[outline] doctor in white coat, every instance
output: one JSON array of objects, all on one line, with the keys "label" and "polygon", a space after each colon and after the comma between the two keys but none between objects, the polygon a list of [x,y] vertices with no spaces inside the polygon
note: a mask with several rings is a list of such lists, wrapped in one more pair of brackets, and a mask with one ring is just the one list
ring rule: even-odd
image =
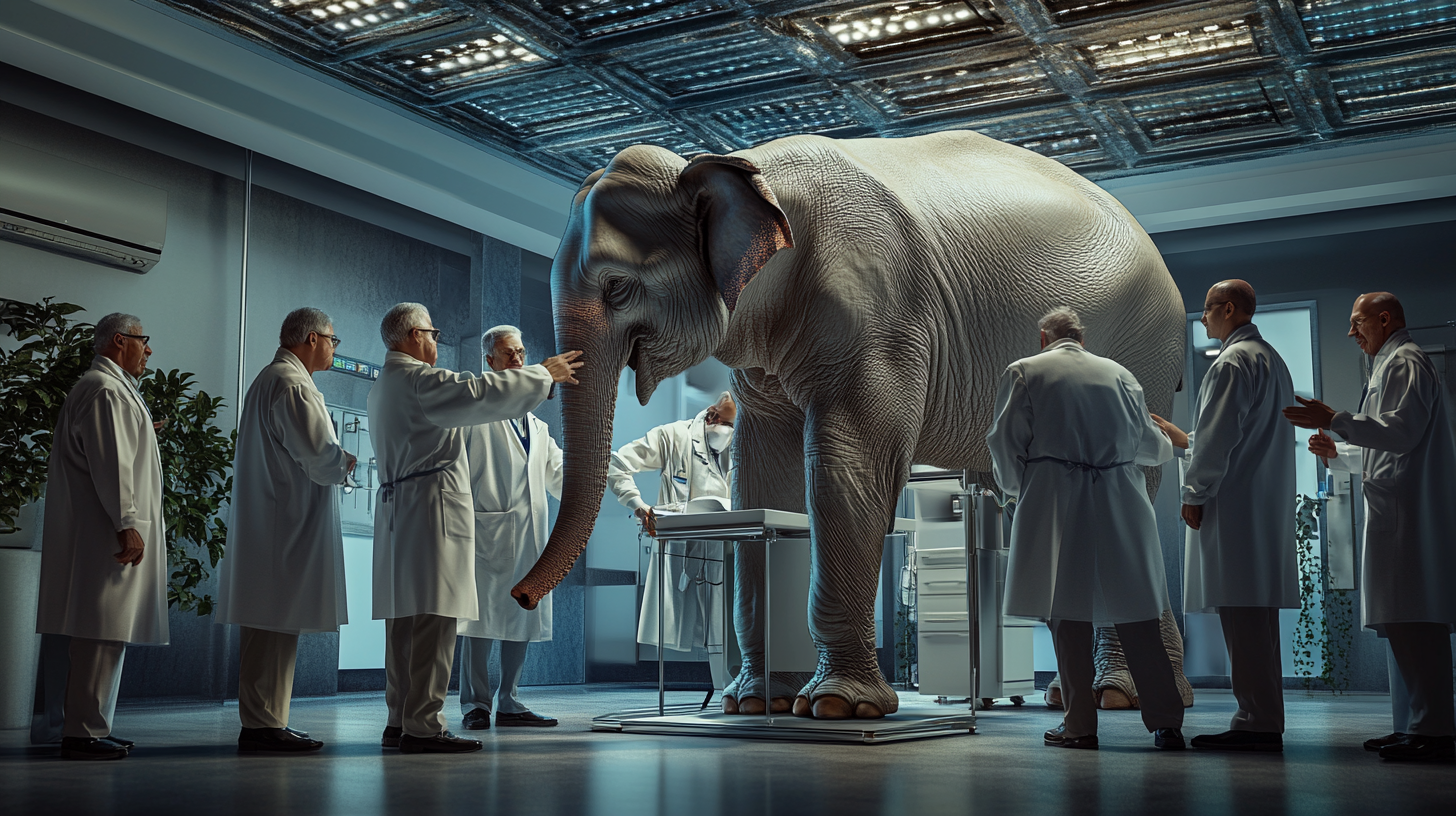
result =
[{"label": "doctor in white coat", "polygon": [[154,423],[137,386],[152,352],[139,318],[115,312],[96,322],[93,364],[68,393],[54,433],[47,481],[37,633],[70,636],[61,756],[66,759],[109,760],[125,758],[134,743],[110,735],[126,645],[169,643],[167,608],[167,550],[162,508],[162,476]]},{"label": "doctor in white coat", "polygon": [[1284,723],[1282,656],[1279,641],[1279,609],[1300,609],[1296,544],[1289,511],[1296,491],[1293,429],[1280,413],[1294,398],[1291,374],[1277,351],[1263,339],[1253,321],[1257,297],[1251,285],[1239,279],[1215,283],[1207,293],[1202,320],[1209,337],[1222,341],[1221,351],[1200,385],[1196,432],[1188,435],[1158,416],[1153,418],[1178,447],[1186,448],[1182,478],[1182,517],[1190,529],[1185,560],[1185,612],[1218,612],[1230,660],[1232,688],[1238,707],[1227,732],[1193,737],[1194,748],[1281,752]]},{"label": "doctor in white coat", "polygon": [[[612,454],[608,470],[608,484],[620,503],[632,511],[648,530],[655,535],[654,507],[643,500],[632,474],[652,470],[661,471],[656,506],[681,505],[696,498],[715,497],[731,504],[730,472],[732,467],[731,446],[737,404],[726,390],[715,403],[691,419],[660,425]],[[729,680],[724,652],[726,632],[723,610],[723,543],[715,541],[666,541],[668,566],[665,576],[659,576],[659,548],[663,543],[654,540],[639,618],[637,643],[658,645],[658,609],[661,604],[663,640],[668,650],[689,651],[703,645],[709,656],[709,666],[715,688],[723,689]]]},{"label": "doctor in white coat", "polygon": [[[469,730],[489,729],[492,709],[498,726],[555,727],[557,720],[536,714],[518,700],[519,686],[529,643],[552,640],[552,594],[547,594],[533,610],[523,609],[509,592],[530,570],[546,547],[548,528],[546,494],[561,498],[563,454],[545,423],[527,411],[522,417],[465,428],[464,434],[475,513],[475,578],[480,611],[478,620],[461,620],[460,693],[464,727]],[[487,367],[496,372],[523,369],[526,355],[518,327],[503,325],[490,328],[481,339]],[[500,642],[501,668],[499,676],[490,675],[488,661],[496,640]]]},{"label": "doctor in white coat", "polygon": [[388,350],[382,372],[366,400],[381,486],[376,501],[373,565],[373,617],[386,620],[386,701],[390,717],[381,742],[407,753],[457,753],[481,749],[480,741],[457,738],[446,729],[443,713],[459,620],[476,620],[480,614],[475,578],[474,514],[464,432],[465,427],[520,417],[546,399],[553,382],[574,384],[580,352],[572,351],[518,371],[490,372],[478,377],[435,367],[438,334],[425,307],[419,303],[401,303],[392,308],[381,323],[381,336]]},{"label": "doctor in white coat", "polygon": [[1072,310],[1058,307],[1040,319],[1042,352],[1009,365],[999,383],[993,424],[987,437],[997,483],[1007,495],[1018,499],[1012,530],[1004,607],[1005,615],[1047,621],[1053,635],[1065,706],[1064,724],[1043,735],[1047,746],[1097,749],[1097,717],[1093,694],[1093,625],[1115,625],[1140,694],[1141,718],[1160,749],[1183,749],[1183,703],[1160,631],[1159,618],[1169,602],[1157,526],[1140,465],[1157,466],[1173,458],[1173,445],[1148,414],[1141,386],[1123,366],[1084,350],[1081,320]]},{"label": "doctor in white coat", "polygon": [[[1368,385],[1356,412],[1336,411],[1319,401],[1301,399],[1283,413],[1297,426],[1322,430],[1309,440],[1309,448],[1333,469],[1361,474],[1365,508],[1365,525],[1361,564],[1362,625],[1386,638],[1409,702],[1408,712],[1396,712],[1397,733],[1367,741],[1366,748],[1392,760],[1452,760],[1456,755],[1456,709],[1453,704],[1451,632],[1456,628],[1456,506],[1451,487],[1456,483],[1456,454],[1440,378],[1430,360],[1406,330],[1403,307],[1393,294],[1382,292],[1362,295],[1354,303],[1349,334],[1374,361]],[[1331,429],[1343,442],[1323,433]]]},{"label": "doctor in white coat", "polygon": [[233,472],[234,482],[227,547],[219,572],[218,622],[241,626],[239,678],[240,751],[307,751],[320,749],[324,743],[287,727],[299,634],[335,631],[347,621],[343,551],[337,489],[355,465],[355,457],[341,448],[321,393],[311,375],[331,368],[338,341],[327,313],[307,307],[288,313],[280,329],[280,349],[250,385],[241,410]]}]

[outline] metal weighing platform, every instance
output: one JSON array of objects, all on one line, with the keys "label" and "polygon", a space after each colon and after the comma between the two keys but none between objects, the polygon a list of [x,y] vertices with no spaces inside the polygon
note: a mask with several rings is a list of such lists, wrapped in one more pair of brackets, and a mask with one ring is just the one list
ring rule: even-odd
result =
[{"label": "metal weighing platform", "polygon": [[[973,709],[949,714],[944,707],[922,701],[921,695],[902,695],[898,713],[876,720],[821,720],[768,711],[763,715],[726,715],[719,711],[702,711],[697,704],[668,706],[665,701],[665,678],[663,650],[659,649],[659,698],[657,707],[601,715],[592,721],[592,730],[642,734],[678,735],[829,742],[876,743],[975,733],[976,721]],[[765,675],[771,677],[772,547],[781,538],[805,539],[810,532],[807,514],[760,509],[664,516],[657,518],[658,540],[708,540],[744,543],[762,542],[765,554],[764,619],[765,639]],[[913,520],[896,518],[893,532],[914,532]],[[659,582],[663,581],[667,566],[659,561]],[[663,559],[666,547],[658,547],[658,557]],[[659,603],[659,628],[664,605]]]}]

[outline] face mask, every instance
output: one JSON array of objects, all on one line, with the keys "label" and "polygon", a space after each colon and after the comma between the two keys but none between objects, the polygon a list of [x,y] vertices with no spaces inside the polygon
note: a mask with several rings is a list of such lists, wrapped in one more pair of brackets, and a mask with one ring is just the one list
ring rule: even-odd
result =
[{"label": "face mask", "polygon": [[708,443],[715,451],[721,452],[727,448],[732,439],[734,430],[732,426],[720,425],[709,426],[705,430]]}]

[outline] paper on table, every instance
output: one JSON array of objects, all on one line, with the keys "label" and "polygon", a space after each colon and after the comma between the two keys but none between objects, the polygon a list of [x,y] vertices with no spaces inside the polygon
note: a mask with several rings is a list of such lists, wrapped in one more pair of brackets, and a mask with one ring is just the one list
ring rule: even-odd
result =
[{"label": "paper on table", "polygon": [[690,500],[686,504],[676,503],[654,507],[653,511],[655,515],[661,516],[691,514],[711,512],[724,512],[732,509],[728,499],[721,497],[708,496]]}]

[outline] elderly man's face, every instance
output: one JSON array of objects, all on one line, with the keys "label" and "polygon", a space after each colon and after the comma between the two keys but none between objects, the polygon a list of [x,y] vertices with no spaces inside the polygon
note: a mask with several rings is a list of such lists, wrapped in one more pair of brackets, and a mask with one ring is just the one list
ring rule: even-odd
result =
[{"label": "elderly man's face", "polygon": [[709,407],[705,419],[705,425],[709,426],[720,425],[733,426],[736,419],[736,404],[730,396],[724,396],[720,401]]},{"label": "elderly man's face", "polygon": [[1350,319],[1350,329],[1347,336],[1354,337],[1362,351],[1371,356],[1376,356],[1394,330],[1391,312],[1380,310],[1373,305],[1367,297],[1361,296],[1354,305]]},{"label": "elderly man's face", "polygon": [[1226,298],[1221,296],[1221,292],[1217,288],[1209,290],[1206,296],[1204,309],[1200,321],[1205,328],[1207,337],[1214,339],[1223,340],[1228,334],[1229,323],[1233,307]]},{"label": "elderly man's face", "polygon": [[487,355],[487,362],[492,370],[499,371],[519,369],[525,366],[526,352],[521,340],[517,335],[507,335],[497,339],[491,353]]},{"label": "elderly man's face", "polygon": [[139,326],[125,334],[119,333],[113,337],[113,346],[118,351],[115,361],[126,372],[139,379],[145,374],[147,363],[152,352],[148,342],[140,338],[146,334],[143,327]]}]

